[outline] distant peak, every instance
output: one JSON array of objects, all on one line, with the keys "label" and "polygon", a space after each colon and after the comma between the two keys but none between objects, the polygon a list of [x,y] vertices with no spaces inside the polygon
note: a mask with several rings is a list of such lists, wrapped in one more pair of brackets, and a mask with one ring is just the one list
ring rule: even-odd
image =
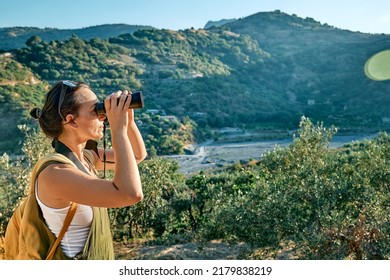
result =
[{"label": "distant peak", "polygon": [[238,19],[222,19],[218,21],[208,21],[205,26],[204,29],[207,29],[213,27],[218,27],[225,24],[236,21]]}]

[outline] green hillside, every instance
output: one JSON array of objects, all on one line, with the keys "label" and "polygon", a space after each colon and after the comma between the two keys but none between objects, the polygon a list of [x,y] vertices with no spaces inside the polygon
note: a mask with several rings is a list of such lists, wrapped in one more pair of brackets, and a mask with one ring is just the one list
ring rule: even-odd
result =
[{"label": "green hillside", "polygon": [[[12,61],[22,66],[17,69],[27,69],[46,85],[60,79],[80,80],[90,83],[95,92],[102,97],[119,88],[141,89],[144,93],[146,108],[141,112],[158,111],[165,115],[176,117],[179,121],[189,118],[197,129],[189,129],[193,135],[184,139],[203,140],[211,135],[210,130],[225,127],[238,127],[255,130],[292,130],[297,128],[301,116],[305,115],[315,121],[321,121],[328,125],[336,125],[342,132],[351,133],[390,130],[390,82],[374,82],[364,77],[363,68],[366,59],[376,52],[390,47],[390,35],[367,34],[338,29],[310,18],[306,19],[276,11],[257,14],[208,29],[191,29],[176,31],[161,29],[140,29],[106,39],[102,38],[84,39],[74,34],[69,39],[49,41],[36,34],[27,39],[25,47],[11,51]],[[13,70],[2,68],[1,72],[8,84],[2,86],[3,95],[10,95],[14,90],[13,82],[15,74]],[[26,95],[13,105],[21,110],[27,105],[35,102],[30,100],[35,88],[26,84]],[[110,34],[110,25],[105,25],[106,34]],[[113,25],[111,30],[116,30],[119,26]],[[102,35],[101,27],[96,27]]]},{"label": "green hillside", "polygon": [[28,109],[42,104],[44,93],[46,89],[47,83],[41,81],[27,68],[10,57],[1,54],[0,59],[0,129],[1,133],[0,142],[0,151],[5,152],[17,152],[20,146],[23,135],[17,126],[23,123],[30,123],[30,119],[28,116]]},{"label": "green hillside", "polygon": [[[373,53],[390,48],[390,35],[353,32],[336,28],[309,18],[304,19],[276,11],[257,14],[206,29],[169,30],[141,29],[105,38],[84,38],[75,34],[62,39],[48,40],[33,31],[22,46],[0,54],[0,259],[4,258],[3,235],[14,208],[20,201],[28,188],[31,169],[37,159],[51,151],[51,147],[41,131],[34,131],[35,123],[27,116],[30,108],[42,105],[44,94],[53,82],[62,79],[78,80],[88,82],[101,99],[116,89],[142,90],[145,96],[145,109],[136,110],[136,121],[143,135],[150,157],[139,165],[144,199],[133,206],[109,209],[117,259],[144,259],[137,252],[148,252],[150,259],[183,258],[183,254],[173,257],[170,249],[163,249],[167,254],[156,254],[149,248],[170,245],[183,252],[181,244],[194,243],[193,251],[207,252],[206,244],[227,245],[231,252],[236,244],[243,249],[236,253],[238,259],[367,260],[390,259],[390,167],[390,135],[384,131],[373,138],[349,143],[339,148],[333,148],[330,144],[335,133],[371,133],[390,130],[390,81],[376,82],[364,77],[363,70],[365,62]],[[218,138],[220,131],[245,131],[249,141],[267,134],[291,135],[294,130],[292,142],[286,147],[277,145],[274,149],[260,154],[260,150],[248,161],[227,162],[217,168],[188,174],[181,173],[177,162],[166,157],[154,156],[190,152],[189,143]],[[106,179],[112,179],[113,173],[108,171]],[[221,257],[230,259],[230,253]],[[107,34],[112,34],[106,25]]]},{"label": "green hillside", "polygon": [[18,27],[0,28],[0,50],[9,50],[22,48],[26,46],[25,43],[31,36],[40,36],[45,42],[56,41],[63,41],[68,39],[74,35],[87,40],[95,38],[104,38],[102,39],[118,36],[122,34],[131,33],[139,29],[151,29],[151,26],[119,24],[107,24],[105,25],[100,25],[77,29],[67,29],[45,28],[44,29],[33,27]]},{"label": "green hillside", "polygon": [[291,16],[276,10],[274,13],[259,13],[248,17],[242,20],[229,23],[225,26],[234,32],[248,35],[257,40],[262,48],[269,53],[275,59],[277,70],[275,79],[279,81],[282,88],[277,94],[281,96],[287,96],[287,102],[298,111],[317,120],[322,120],[329,124],[336,124],[342,128],[363,127],[388,128],[390,125],[382,122],[388,118],[390,107],[389,82],[379,83],[370,81],[364,76],[363,67],[367,59],[377,51],[390,48],[390,36],[367,34],[338,29],[329,25],[320,23],[311,18],[302,19],[294,15]]}]

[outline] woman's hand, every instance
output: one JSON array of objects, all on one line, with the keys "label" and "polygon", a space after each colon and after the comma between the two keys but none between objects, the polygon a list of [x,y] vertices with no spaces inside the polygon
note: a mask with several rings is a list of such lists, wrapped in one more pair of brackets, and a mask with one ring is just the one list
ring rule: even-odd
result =
[{"label": "woman's hand", "polygon": [[128,134],[134,123],[135,122],[129,123],[128,112],[132,96],[130,92],[126,90],[124,91],[118,91],[113,93],[104,100],[106,111],[106,115],[110,124],[113,156],[115,162],[114,167],[114,175],[113,184],[116,189],[128,196],[128,201],[132,202],[139,201],[143,197],[142,190],[141,181],[136,159]]},{"label": "woman's hand", "polygon": [[112,132],[126,131],[129,124],[130,117],[127,116],[129,108],[131,101],[131,92],[126,90],[124,91],[117,91],[106,97],[104,101],[106,112],[107,117],[110,124],[110,128]]},{"label": "woman's hand", "polygon": [[[112,140],[119,140],[118,137],[121,138],[126,137],[126,141],[130,144],[134,154],[137,164],[146,159],[147,153],[142,136],[135,122],[134,115],[134,110],[129,108],[131,100],[131,91],[124,90],[123,92],[119,91],[113,93],[105,99],[106,115],[110,124],[110,128],[112,135]],[[106,157],[108,161],[117,162],[118,152],[123,154],[123,151],[116,150],[124,144],[117,141],[113,141],[113,149],[106,152]],[[121,98],[117,107],[117,98]],[[110,169],[116,168],[115,166],[111,166]],[[99,153],[99,155],[103,153],[102,149]],[[99,170],[102,168],[99,164]]]}]

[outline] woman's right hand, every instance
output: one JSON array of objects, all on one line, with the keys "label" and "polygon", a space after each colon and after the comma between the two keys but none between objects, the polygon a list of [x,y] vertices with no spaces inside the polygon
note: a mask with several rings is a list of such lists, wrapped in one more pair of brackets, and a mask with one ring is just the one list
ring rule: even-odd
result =
[{"label": "woman's right hand", "polygon": [[104,103],[105,108],[107,117],[110,124],[110,128],[112,133],[123,132],[127,132],[127,128],[129,124],[128,121],[127,112],[130,105],[131,99],[132,97],[130,92],[126,90],[124,91],[118,91],[113,93],[105,98]]}]

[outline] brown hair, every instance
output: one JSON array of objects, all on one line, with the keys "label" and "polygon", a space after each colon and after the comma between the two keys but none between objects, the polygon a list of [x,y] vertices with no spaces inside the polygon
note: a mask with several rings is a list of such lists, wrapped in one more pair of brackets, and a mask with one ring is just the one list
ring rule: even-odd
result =
[{"label": "brown hair", "polygon": [[[80,88],[86,88],[90,89],[89,85],[81,82],[59,81],[54,84],[51,88],[46,95],[46,99],[44,104],[43,109],[35,108],[30,111],[30,115],[38,120],[40,126],[46,136],[53,139],[58,138],[63,131],[63,127],[62,122],[65,121],[62,117],[72,113],[76,118],[81,104],[78,97],[77,93]],[[61,116],[58,109],[60,100],[61,93],[64,95],[63,104],[62,102],[60,110]],[[66,84],[75,84],[75,87],[70,87]]]}]

